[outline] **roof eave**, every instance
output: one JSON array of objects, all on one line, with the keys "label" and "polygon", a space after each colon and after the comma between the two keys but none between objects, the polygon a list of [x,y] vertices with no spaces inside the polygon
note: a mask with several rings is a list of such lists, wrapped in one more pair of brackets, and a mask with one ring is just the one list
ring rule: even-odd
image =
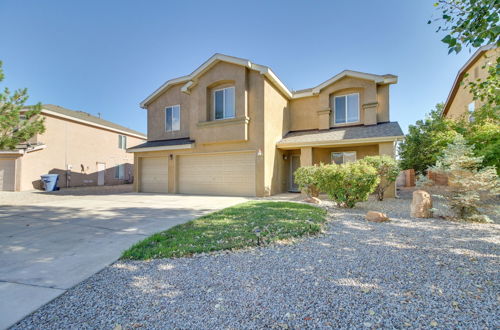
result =
[{"label": "roof eave", "polygon": [[401,140],[405,137],[402,135],[398,136],[390,136],[380,137],[364,138],[356,139],[334,140],[329,140],[313,141],[303,142],[277,143],[277,147],[281,149],[292,149],[300,147],[317,147],[334,146],[356,144],[367,144],[371,143],[392,142]]},{"label": "roof eave", "polygon": [[189,144],[174,145],[166,146],[149,147],[139,148],[135,148],[133,147],[126,150],[127,153],[143,152],[154,151],[164,151],[173,150],[190,149],[194,148],[194,143]]},{"label": "roof eave", "polygon": [[489,50],[493,49],[497,46],[494,44],[491,44],[480,47],[476,51],[469,59],[460,69],[457,74],[454,81],[445,103],[441,115],[443,118],[447,114],[451,105],[451,101],[455,96],[457,92],[461,82],[467,70],[469,70],[473,63],[475,63],[477,59]]}]

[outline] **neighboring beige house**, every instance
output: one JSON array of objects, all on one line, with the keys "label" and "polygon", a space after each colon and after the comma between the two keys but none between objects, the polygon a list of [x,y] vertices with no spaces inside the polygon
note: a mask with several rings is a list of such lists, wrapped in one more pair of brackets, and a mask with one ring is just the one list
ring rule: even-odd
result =
[{"label": "neighboring beige house", "polygon": [[[269,68],[240,58],[216,54],[189,75],[168,81],[141,103],[141,107],[147,109],[148,123],[148,142],[130,149],[135,155],[135,191],[150,192],[221,195],[262,196],[297,190],[292,174],[299,166],[333,162],[342,163],[372,155],[384,154],[394,156],[395,142],[404,136],[397,122],[389,122],[389,85],[398,82],[395,75],[377,75],[346,70],[314,88],[298,91],[290,91]],[[394,196],[394,186],[386,195]]]},{"label": "neighboring beige house", "polygon": [[480,101],[474,99],[466,83],[469,81],[484,80],[488,75],[488,71],[487,67],[496,63],[496,59],[500,56],[500,48],[498,48],[494,45],[486,45],[478,49],[459,71],[449,94],[443,110],[443,116],[449,118],[454,118],[456,119],[466,114],[472,114],[475,110],[481,106]]},{"label": "neighboring beige house", "polygon": [[133,156],[126,152],[126,148],[134,146],[144,142],[146,138],[143,134],[83,112],[66,109],[55,105],[43,105],[42,115],[45,119],[46,132],[32,138],[29,142],[19,146],[15,151],[0,151],[0,190],[9,191],[21,191],[43,188],[39,176],[47,173],[60,174],[58,187],[66,187],[121,184],[133,181]]}]

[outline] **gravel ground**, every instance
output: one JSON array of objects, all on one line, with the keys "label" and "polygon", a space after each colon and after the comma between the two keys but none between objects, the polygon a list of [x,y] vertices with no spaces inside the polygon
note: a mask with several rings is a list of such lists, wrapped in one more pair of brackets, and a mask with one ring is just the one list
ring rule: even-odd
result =
[{"label": "gravel ground", "polygon": [[[460,223],[437,219],[410,219],[408,193],[402,198],[383,202],[369,201],[351,210],[330,208],[332,219],[322,237],[304,239],[292,245],[278,245],[236,252],[187,258],[146,261],[119,261],[74,288],[15,325],[14,329],[31,328],[113,328],[119,325],[123,328],[181,328],[185,329],[220,328],[404,328],[500,328],[499,246],[500,242],[500,225]],[[368,223],[362,218],[367,210],[386,211],[393,221],[388,223]]]},{"label": "gravel ground", "polygon": [[122,193],[133,192],[133,184],[123,184],[125,185],[101,186],[75,187],[71,188],[62,188],[58,191],[50,192],[39,191],[37,190],[18,192],[14,192],[0,191],[0,205],[23,205],[41,203],[56,200],[75,198],[75,196],[94,195],[117,194]]}]

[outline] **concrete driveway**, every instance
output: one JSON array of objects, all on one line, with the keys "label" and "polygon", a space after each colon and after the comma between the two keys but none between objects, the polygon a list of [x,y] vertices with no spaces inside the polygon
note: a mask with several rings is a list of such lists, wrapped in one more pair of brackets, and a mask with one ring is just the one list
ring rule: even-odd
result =
[{"label": "concrete driveway", "polygon": [[169,195],[123,193],[104,195],[55,195],[51,198],[43,198],[41,203],[36,197],[32,203],[26,194],[19,196],[26,199],[24,205],[0,206],[0,328],[6,328],[75,285],[117,260],[123,251],[136,242],[154,233],[188,221],[206,213],[246,201],[246,198],[235,197]]}]

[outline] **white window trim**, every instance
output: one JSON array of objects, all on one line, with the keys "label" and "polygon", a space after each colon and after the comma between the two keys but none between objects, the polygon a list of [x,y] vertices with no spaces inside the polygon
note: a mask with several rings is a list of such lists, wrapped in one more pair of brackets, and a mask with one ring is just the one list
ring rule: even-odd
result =
[{"label": "white window trim", "polygon": [[118,136],[119,138],[119,149],[124,150],[126,150],[126,146],[127,142],[126,139],[127,141],[126,135],[119,134]]},{"label": "white window trim", "polygon": [[[181,108],[180,104],[174,104],[176,105],[172,105],[165,107],[165,114],[164,118],[165,132],[173,132],[180,131],[181,113]],[[171,129],[173,130],[168,130],[167,127],[167,110],[168,108],[172,108],[173,109],[175,107],[179,107],[179,129],[177,130]],[[172,112],[172,117],[173,115],[173,110]],[[173,119],[172,122],[173,124]]]},{"label": "white window trim", "polygon": [[[123,180],[125,177],[125,166],[124,164],[120,164],[116,166],[115,171],[115,179]],[[122,175],[120,178],[120,172],[119,168],[122,167]]]},{"label": "white window trim", "polygon": [[355,157],[355,161],[357,161],[358,160],[357,153],[356,151],[333,151],[335,152],[331,152],[331,161],[330,159],[331,164],[334,164],[333,157],[334,154],[337,153],[341,153],[342,155],[342,164],[345,164],[345,153],[354,153]]},{"label": "white window trim", "polygon": [[[350,93],[348,94],[334,96],[333,109],[333,115],[334,119],[333,120],[333,125],[343,125],[360,122],[361,118],[360,117],[360,94],[358,93]],[[355,121],[347,121],[347,97],[350,95],[358,95],[358,99],[357,97],[358,102],[357,109],[358,109],[357,120]],[[345,115],[346,121],[342,123],[337,123],[336,120],[336,108],[335,110],[336,104],[336,98],[340,98],[341,97],[345,97],[346,99]]]},{"label": "white window trim", "polygon": [[[213,100],[213,116],[214,120],[222,120],[234,118],[236,117],[236,93],[234,85],[229,87],[226,87],[213,90],[212,94]],[[234,115],[230,117],[226,117],[225,112],[226,114],[225,97],[225,91],[223,94],[223,118],[216,119],[216,102],[215,93],[218,91],[223,91],[229,89],[233,89],[234,91],[234,102],[235,102],[234,106],[234,110],[235,114]]]}]

